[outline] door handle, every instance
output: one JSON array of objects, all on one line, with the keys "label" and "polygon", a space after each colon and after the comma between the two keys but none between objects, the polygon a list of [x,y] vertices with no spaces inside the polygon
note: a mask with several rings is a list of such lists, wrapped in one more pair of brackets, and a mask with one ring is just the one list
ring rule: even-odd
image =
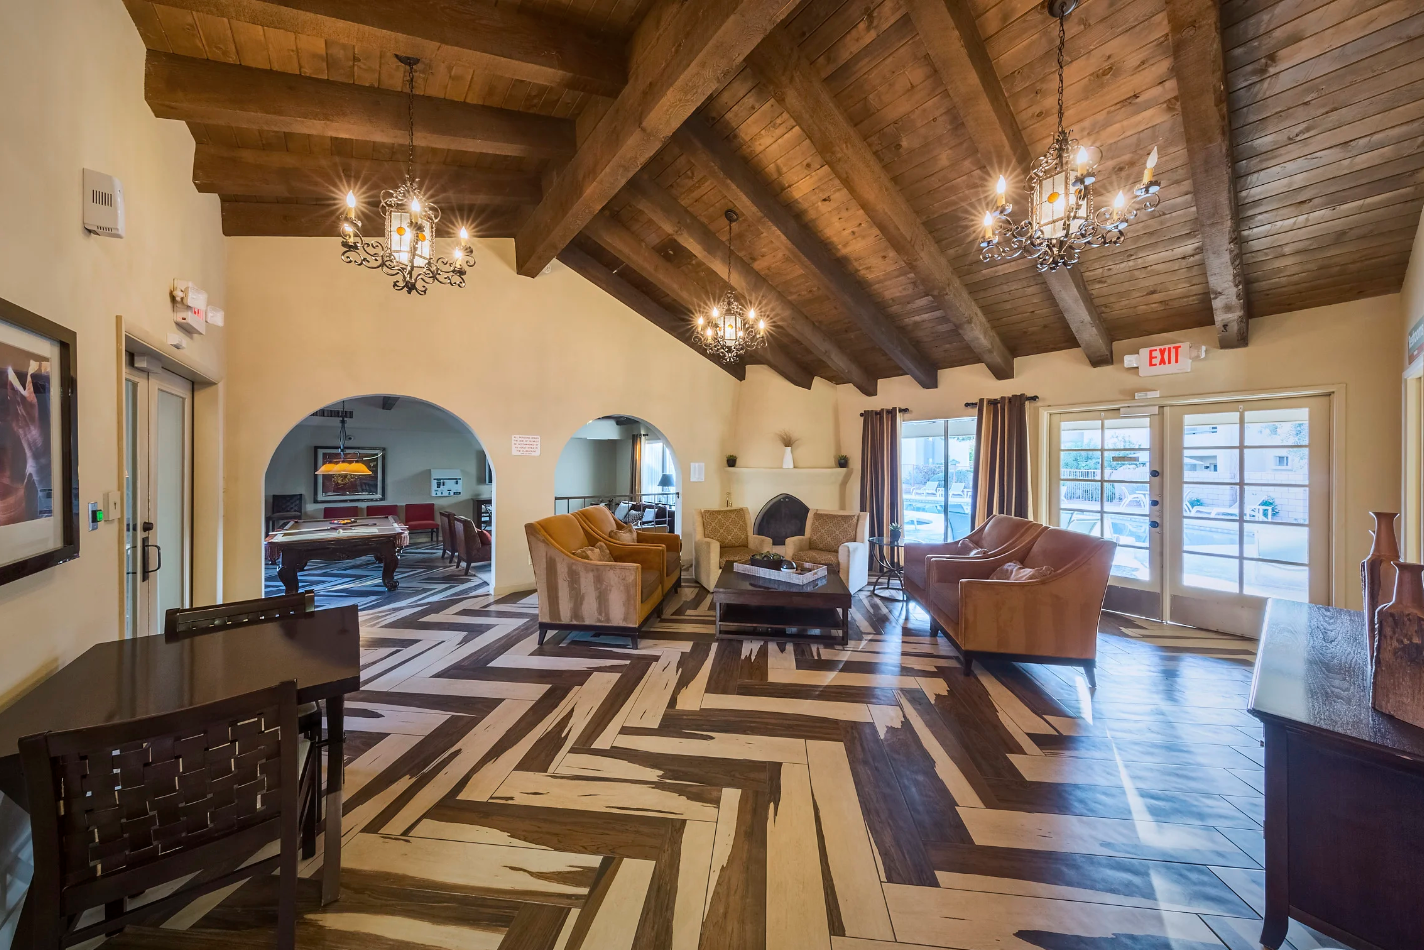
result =
[{"label": "door handle", "polygon": [[[146,581],[149,575],[161,571],[162,561],[161,545],[152,543],[146,538],[142,540],[141,559],[141,581]],[[150,549],[158,553],[158,563],[152,567],[149,566],[148,553]]]},{"label": "door handle", "polygon": [[1150,502],[1150,507],[1156,507],[1160,505],[1160,501],[1156,499],[1152,499]]},{"label": "door handle", "polygon": [[1160,522],[1156,520],[1149,521],[1149,526],[1154,529],[1160,528]]}]

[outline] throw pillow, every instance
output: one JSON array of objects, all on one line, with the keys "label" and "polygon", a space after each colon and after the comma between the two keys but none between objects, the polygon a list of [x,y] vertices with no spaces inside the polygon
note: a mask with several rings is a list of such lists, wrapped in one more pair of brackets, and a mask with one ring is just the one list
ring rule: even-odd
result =
[{"label": "throw pillow", "polygon": [[829,551],[838,551],[841,544],[856,540],[857,523],[859,518],[859,514],[833,514],[819,511],[814,514],[807,544],[812,550]]},{"label": "throw pillow", "polygon": [[747,527],[748,509],[744,508],[702,509],[702,525],[703,537],[717,541],[722,547],[750,547]]},{"label": "throw pillow", "polygon": [[601,542],[594,545],[583,547],[572,552],[574,556],[597,563],[611,563],[614,559],[605,544]]},{"label": "throw pillow", "polygon": [[1027,568],[1016,562],[1011,561],[1003,565],[992,574],[990,579],[997,580],[1009,580],[1019,582],[1030,581],[1049,577],[1053,575],[1056,570],[1051,566],[1043,566],[1035,568]]},{"label": "throw pillow", "polygon": [[990,576],[990,580],[1012,580],[1014,573],[1022,567],[1018,562],[1011,561],[1004,564],[993,572]]},{"label": "throw pillow", "polygon": [[621,528],[612,530],[609,533],[610,537],[617,541],[624,543],[637,543],[637,534],[636,529],[630,526],[622,526]]},{"label": "throw pillow", "polygon": [[489,531],[480,528],[477,532],[478,541],[481,546],[488,547],[492,545],[492,537]]},{"label": "throw pillow", "polygon": [[945,553],[952,556],[958,556],[967,557],[980,556],[986,552],[986,549],[979,547],[967,539],[961,539],[955,542],[947,549]]}]

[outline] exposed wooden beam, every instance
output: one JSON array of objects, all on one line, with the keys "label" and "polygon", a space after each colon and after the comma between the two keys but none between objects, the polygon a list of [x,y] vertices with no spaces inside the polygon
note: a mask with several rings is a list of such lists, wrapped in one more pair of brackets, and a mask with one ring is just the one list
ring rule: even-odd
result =
[{"label": "exposed wooden beam", "polygon": [[626,87],[606,110],[598,111],[573,158],[558,173],[541,202],[516,239],[517,270],[525,276],[535,276],[666,141],[679,125],[739,68],[746,55],[796,6],[796,0],[659,0],[643,18],[629,46],[631,53]]},{"label": "exposed wooden beam", "polygon": [[687,345],[695,352],[738,380],[745,379],[745,368],[741,363],[731,364],[724,363],[691,342],[687,319],[672,314],[643,292],[603,265],[575,244],[570,244],[559,253],[558,260],[656,326]]},{"label": "exposed wooden beam", "polygon": [[[971,7],[957,0],[906,0],[908,11],[927,50],[989,172],[995,176],[1002,174],[1017,182],[1028,169],[1032,157],[982,39]],[[1065,318],[1092,366],[1105,366],[1113,364],[1112,340],[1080,273],[1074,269],[1060,269],[1043,275]]]},{"label": "exposed wooden beam", "polygon": [[[260,201],[223,197],[221,204],[223,233],[227,236],[337,237],[342,205],[336,202],[318,204],[275,201]],[[484,207],[466,206],[450,206],[442,209],[442,220],[466,223],[476,238],[512,238],[528,212],[528,206],[501,205]],[[476,264],[480,256],[477,248]]]},{"label": "exposed wooden beam", "polygon": [[788,33],[777,29],[747,59],[751,65],[873,223],[960,332],[961,336],[997,379],[1013,378],[1014,358],[954,272],[950,262],[878,160]]},{"label": "exposed wooden beam", "polygon": [[[717,287],[711,287],[687,271],[670,263],[609,214],[601,212],[587,223],[585,233],[675,299],[691,313],[705,307],[722,293],[725,286],[721,280],[716,280]],[[811,389],[813,375],[772,341],[755,354],[795,386]]]},{"label": "exposed wooden beam", "polygon": [[1173,0],[1166,5],[1173,62],[1192,183],[1196,217],[1219,342],[1222,349],[1246,346],[1249,338],[1249,309],[1241,256],[1241,239],[1236,194],[1218,0]]},{"label": "exposed wooden beam", "polygon": [[385,0],[357,3],[346,0],[161,0],[164,5],[371,49],[417,56],[426,61],[466,66],[480,72],[607,96],[617,96],[625,81],[622,45],[583,28],[529,15],[509,6],[497,6],[487,0]]},{"label": "exposed wooden beam", "polygon": [[[340,199],[351,189],[370,206],[380,190],[397,188],[406,173],[405,162],[355,159],[347,157],[198,144],[194,152],[193,180],[198,192],[245,196]],[[536,204],[541,193],[537,175],[494,171],[464,166],[417,164],[414,174],[444,202],[460,204]]]},{"label": "exposed wooden beam", "polygon": [[[149,49],[146,62],[145,97],[156,117],[286,132],[306,133],[401,144],[407,143],[407,96],[402,92],[204,60]],[[419,145],[475,152],[544,157],[568,155],[575,145],[572,121],[425,96],[419,96],[416,105],[415,141]]]},{"label": "exposed wooden beam", "polygon": [[[872,396],[876,394],[876,380],[865,368],[738,254],[731,257],[731,285],[754,302],[759,314],[774,326],[779,324],[844,376],[863,393]],[[644,174],[640,173],[630,180],[625,192],[640,209],[712,269],[719,270],[727,263],[727,245],[705,223]]]},{"label": "exposed wooden beam", "polygon": [[672,140],[739,209],[753,218],[885,353],[923,388],[936,388],[938,379],[936,367],[881,311],[874,299],[821,242],[819,238],[780,202],[760,176],[738,155],[733,147],[697,116],[692,116],[675,133]]}]

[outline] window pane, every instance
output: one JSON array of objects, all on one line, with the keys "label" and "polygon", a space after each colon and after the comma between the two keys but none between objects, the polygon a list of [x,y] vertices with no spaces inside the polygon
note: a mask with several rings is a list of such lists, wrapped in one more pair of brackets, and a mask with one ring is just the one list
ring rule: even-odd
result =
[{"label": "window pane", "polygon": [[1290,484],[1305,484],[1309,482],[1308,454],[1309,450],[1305,448],[1263,448],[1245,450],[1246,481],[1257,483]]},{"label": "window pane", "polygon": [[1060,507],[1066,509],[1089,509],[1095,511],[1099,509],[1101,500],[1101,487],[1099,483],[1091,482],[1065,482],[1060,482]]},{"label": "window pane", "polygon": [[1060,527],[1097,537],[1101,537],[1101,528],[1102,518],[1097,511],[1062,509],[1060,513]]},{"label": "window pane", "polygon": [[1105,483],[1103,487],[1103,508],[1114,511],[1146,513],[1151,509],[1147,485],[1143,483]]},{"label": "window pane", "polygon": [[1309,410],[1303,407],[1290,409],[1254,410],[1245,412],[1245,445],[1288,445],[1303,446],[1309,444]]},{"label": "window pane", "polygon": [[1105,513],[1103,520],[1106,536],[1120,545],[1131,545],[1145,547],[1149,544],[1149,519],[1145,517],[1124,515],[1113,513]]},{"label": "window pane", "polygon": [[1244,529],[1245,554],[1249,556],[1305,564],[1309,561],[1308,527],[1279,524],[1255,524],[1247,522]]},{"label": "window pane", "polygon": [[1085,448],[1096,449],[1101,447],[1101,424],[1098,420],[1066,421],[1062,423],[1060,434],[1060,448],[1064,449]]},{"label": "window pane", "polygon": [[943,509],[918,504],[912,505],[907,498],[905,502],[905,511],[903,529],[903,538],[911,541],[937,543],[946,540],[944,532],[945,528]]},{"label": "window pane", "polygon": [[1239,556],[1240,552],[1239,528],[1237,522],[1226,522],[1184,518],[1182,524],[1182,544],[1185,551],[1233,556]]},{"label": "window pane", "polygon": [[1244,584],[1246,593],[1263,597],[1275,597],[1304,602],[1309,601],[1309,569],[1303,566],[1273,564],[1248,560],[1244,564]]},{"label": "window pane", "polygon": [[1234,446],[1240,444],[1239,416],[1236,411],[1217,413],[1193,414],[1184,416],[1183,443],[1184,447],[1209,446]]},{"label": "window pane", "polygon": [[1116,548],[1111,574],[1115,576],[1144,581],[1150,580],[1149,551],[1143,548],[1121,547]]},{"label": "window pane", "polygon": [[1104,473],[1107,478],[1122,480],[1147,481],[1150,477],[1150,461],[1149,452],[1145,450],[1136,451],[1110,450],[1104,453]]},{"label": "window pane", "polygon": [[1239,493],[1236,486],[1200,484],[1187,484],[1183,490],[1183,513],[1194,517],[1237,520],[1239,516]]},{"label": "window pane", "polygon": [[1102,465],[1102,453],[1098,451],[1078,450],[1060,452],[1060,477],[1071,479],[1095,479],[1100,477]]},{"label": "window pane", "polygon": [[1239,458],[1238,450],[1230,448],[1210,449],[1198,449],[1183,450],[1183,479],[1189,482],[1238,482]]},{"label": "window pane", "polygon": [[1150,448],[1150,420],[1146,416],[1104,420],[1105,436],[1105,447],[1109,449],[1126,448]]},{"label": "window pane", "polygon": [[1214,557],[1198,554],[1184,554],[1182,583],[1186,586],[1229,592],[1238,592],[1238,566],[1240,562],[1231,558]]},{"label": "window pane", "polygon": [[1246,509],[1247,520],[1305,524],[1309,521],[1308,488],[1297,487],[1247,485],[1245,489]]}]

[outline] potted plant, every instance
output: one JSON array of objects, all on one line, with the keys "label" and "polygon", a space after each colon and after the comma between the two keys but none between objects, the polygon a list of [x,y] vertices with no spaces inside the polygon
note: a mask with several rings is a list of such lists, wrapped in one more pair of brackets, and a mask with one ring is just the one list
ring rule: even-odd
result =
[{"label": "potted plant", "polygon": [[889,534],[888,536],[891,544],[898,544],[901,538],[902,526],[897,522],[891,522],[888,527]]},{"label": "potted plant", "polygon": [[728,454],[725,458],[727,467],[731,468],[736,467],[737,456],[733,454]]},{"label": "potted plant", "polygon": [[836,457],[836,463],[839,468],[848,468],[849,457],[845,454],[841,454]]},{"label": "potted plant", "polygon": [[794,462],[792,450],[793,446],[800,441],[788,430],[781,430],[776,433],[776,436],[784,448],[782,467],[786,469],[794,468]]}]

